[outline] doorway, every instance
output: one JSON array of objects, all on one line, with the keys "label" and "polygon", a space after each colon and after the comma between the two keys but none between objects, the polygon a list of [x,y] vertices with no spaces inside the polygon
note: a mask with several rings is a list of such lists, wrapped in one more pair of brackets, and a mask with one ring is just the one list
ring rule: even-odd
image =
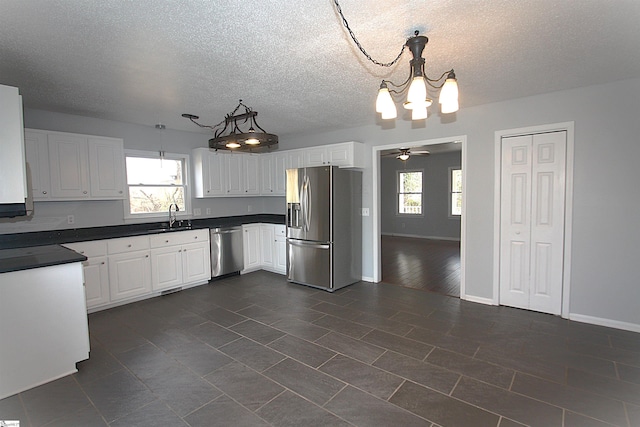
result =
[{"label": "doorway", "polygon": [[[420,147],[427,150],[437,151],[437,145],[449,144],[454,142],[460,146],[460,157],[462,173],[462,184],[464,189],[466,158],[466,135],[447,138],[397,143],[373,148],[373,233],[373,248],[374,252],[373,281],[378,282],[383,280],[382,272],[383,266],[382,252],[384,239],[385,252],[389,249],[393,250],[394,245],[403,247],[403,251],[395,251],[392,255],[385,253],[385,262],[389,263],[393,261],[390,257],[395,257],[397,270],[391,273],[397,276],[402,268],[407,275],[404,279],[407,286],[417,288],[422,282],[423,289],[461,297],[465,296],[464,271],[465,225],[465,192],[462,193],[462,214],[460,220],[460,240],[440,241],[399,235],[393,236],[383,235],[381,223],[382,216],[381,197],[382,186],[381,179],[381,155],[390,150],[398,150],[408,147]],[[422,264],[418,254],[430,252],[434,253],[441,248],[439,271],[434,267],[427,264]],[[454,289],[450,286],[453,281],[457,284]],[[429,270],[433,272],[431,276],[425,276]],[[445,253],[444,259],[441,253]],[[422,245],[421,249],[416,248]]]}]

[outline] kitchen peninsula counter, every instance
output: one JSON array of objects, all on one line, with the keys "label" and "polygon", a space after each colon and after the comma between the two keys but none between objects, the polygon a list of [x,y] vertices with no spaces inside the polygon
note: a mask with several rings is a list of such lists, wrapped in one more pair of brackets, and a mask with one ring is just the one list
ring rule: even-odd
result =
[{"label": "kitchen peninsula counter", "polygon": [[85,261],[86,257],[59,245],[46,245],[41,246],[22,248],[0,249],[0,273],[6,273],[10,272],[50,266]]}]

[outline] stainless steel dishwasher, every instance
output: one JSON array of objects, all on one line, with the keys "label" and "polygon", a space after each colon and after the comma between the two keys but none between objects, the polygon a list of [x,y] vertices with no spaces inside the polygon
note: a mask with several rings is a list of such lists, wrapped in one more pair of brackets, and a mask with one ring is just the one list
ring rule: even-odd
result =
[{"label": "stainless steel dishwasher", "polygon": [[212,277],[216,277],[241,271],[244,267],[243,245],[242,226],[236,226],[234,227],[223,227],[210,229],[211,261],[211,271]]}]

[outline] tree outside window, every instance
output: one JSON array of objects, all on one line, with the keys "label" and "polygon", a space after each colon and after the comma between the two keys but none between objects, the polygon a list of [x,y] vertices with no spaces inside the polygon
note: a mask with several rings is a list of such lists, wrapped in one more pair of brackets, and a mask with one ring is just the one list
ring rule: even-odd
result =
[{"label": "tree outside window", "polygon": [[422,175],[422,171],[403,171],[398,173],[398,214],[418,215],[422,215],[422,190],[423,186]]}]

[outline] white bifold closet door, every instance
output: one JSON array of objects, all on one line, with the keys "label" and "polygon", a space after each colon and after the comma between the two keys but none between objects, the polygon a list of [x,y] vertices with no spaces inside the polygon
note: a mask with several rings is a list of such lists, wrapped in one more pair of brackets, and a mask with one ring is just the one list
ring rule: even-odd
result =
[{"label": "white bifold closet door", "polygon": [[560,315],[562,306],[565,213],[566,149],[566,131],[553,132],[502,138],[500,252],[500,304]]}]

